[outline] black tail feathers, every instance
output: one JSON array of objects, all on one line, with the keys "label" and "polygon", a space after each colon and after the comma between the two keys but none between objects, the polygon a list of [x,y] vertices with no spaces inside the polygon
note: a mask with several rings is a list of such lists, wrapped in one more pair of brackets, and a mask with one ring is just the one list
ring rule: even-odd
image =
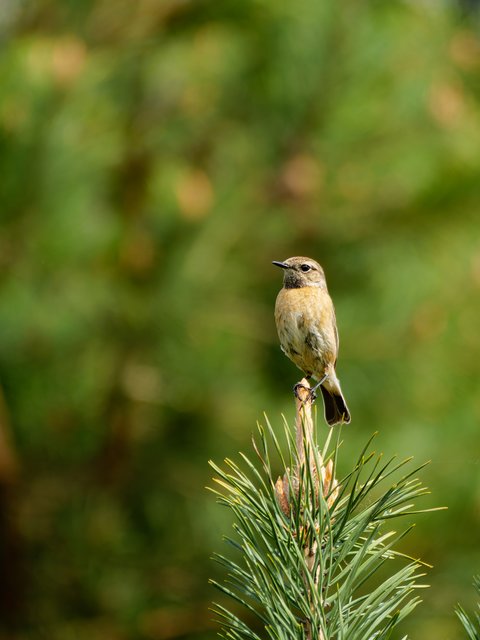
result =
[{"label": "black tail feathers", "polygon": [[325,417],[327,423],[332,426],[338,423],[350,423],[351,419],[350,413],[344,399],[342,394],[338,391],[334,392],[330,391],[322,385],[320,387],[323,397]]}]

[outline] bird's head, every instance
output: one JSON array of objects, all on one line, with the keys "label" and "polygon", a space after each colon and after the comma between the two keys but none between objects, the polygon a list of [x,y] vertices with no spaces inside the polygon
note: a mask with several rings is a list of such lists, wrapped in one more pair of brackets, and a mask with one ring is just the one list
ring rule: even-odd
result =
[{"label": "bird's head", "polygon": [[316,287],[321,287],[326,288],[326,282],[324,272],[320,264],[309,258],[300,256],[298,257],[292,257],[282,262],[277,261],[273,261],[273,264],[284,269],[284,288],[298,288],[311,286]]}]

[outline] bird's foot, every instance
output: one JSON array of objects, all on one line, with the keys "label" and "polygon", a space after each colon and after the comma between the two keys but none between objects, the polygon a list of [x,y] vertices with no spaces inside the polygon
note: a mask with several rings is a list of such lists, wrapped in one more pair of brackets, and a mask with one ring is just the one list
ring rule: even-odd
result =
[{"label": "bird's foot", "polygon": [[316,397],[315,393],[312,394],[312,389],[304,385],[301,382],[294,385],[293,389],[295,397],[302,402],[306,402],[309,399],[312,403]]},{"label": "bird's foot", "polygon": [[317,383],[312,389],[312,391],[316,392],[316,391],[325,381],[328,377],[328,374],[325,374]]},{"label": "bird's foot", "polygon": [[317,397],[317,392],[318,388],[322,385],[327,378],[329,374],[325,374],[318,383],[314,385],[310,390],[310,395],[312,403],[314,402],[314,401]]},{"label": "bird's foot", "polygon": [[[293,389],[295,397],[301,401],[304,402],[308,401],[313,404],[317,397],[317,392],[318,388],[322,385],[327,378],[329,374],[325,374],[313,387],[306,386],[301,382],[296,384]],[[308,374],[305,378],[308,380],[312,377]]]}]

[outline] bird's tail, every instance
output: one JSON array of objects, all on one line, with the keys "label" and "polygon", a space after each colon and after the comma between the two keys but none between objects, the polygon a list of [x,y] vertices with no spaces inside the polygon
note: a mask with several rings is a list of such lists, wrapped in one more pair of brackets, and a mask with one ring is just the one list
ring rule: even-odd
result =
[{"label": "bird's tail", "polygon": [[320,387],[323,397],[325,417],[327,423],[332,426],[338,423],[350,423],[351,419],[350,413],[347,406],[339,385],[332,386],[329,390],[322,384]]}]

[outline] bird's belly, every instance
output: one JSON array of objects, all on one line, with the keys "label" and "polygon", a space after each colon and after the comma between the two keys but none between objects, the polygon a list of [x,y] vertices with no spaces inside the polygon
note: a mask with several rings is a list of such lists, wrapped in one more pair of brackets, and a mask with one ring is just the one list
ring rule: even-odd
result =
[{"label": "bird's belly", "polygon": [[329,339],[328,333],[315,329],[309,332],[305,338],[304,358],[303,358],[308,371],[311,371],[315,377],[322,376],[327,365],[335,361],[335,347]]},{"label": "bird's belly", "polygon": [[316,377],[322,377],[327,366],[335,361],[335,353],[334,346],[329,340],[327,335],[320,331],[315,330],[307,332],[297,332],[295,339],[291,346],[293,347],[293,353],[288,354],[294,363],[305,372]]},{"label": "bird's belly", "polygon": [[304,372],[318,378],[323,377],[328,366],[334,365],[336,358],[336,343],[334,331],[329,313],[328,305],[316,304],[315,310],[303,304],[301,308],[290,301],[288,291],[287,296],[282,296],[277,302],[275,314],[278,332],[282,349],[289,358]]}]

